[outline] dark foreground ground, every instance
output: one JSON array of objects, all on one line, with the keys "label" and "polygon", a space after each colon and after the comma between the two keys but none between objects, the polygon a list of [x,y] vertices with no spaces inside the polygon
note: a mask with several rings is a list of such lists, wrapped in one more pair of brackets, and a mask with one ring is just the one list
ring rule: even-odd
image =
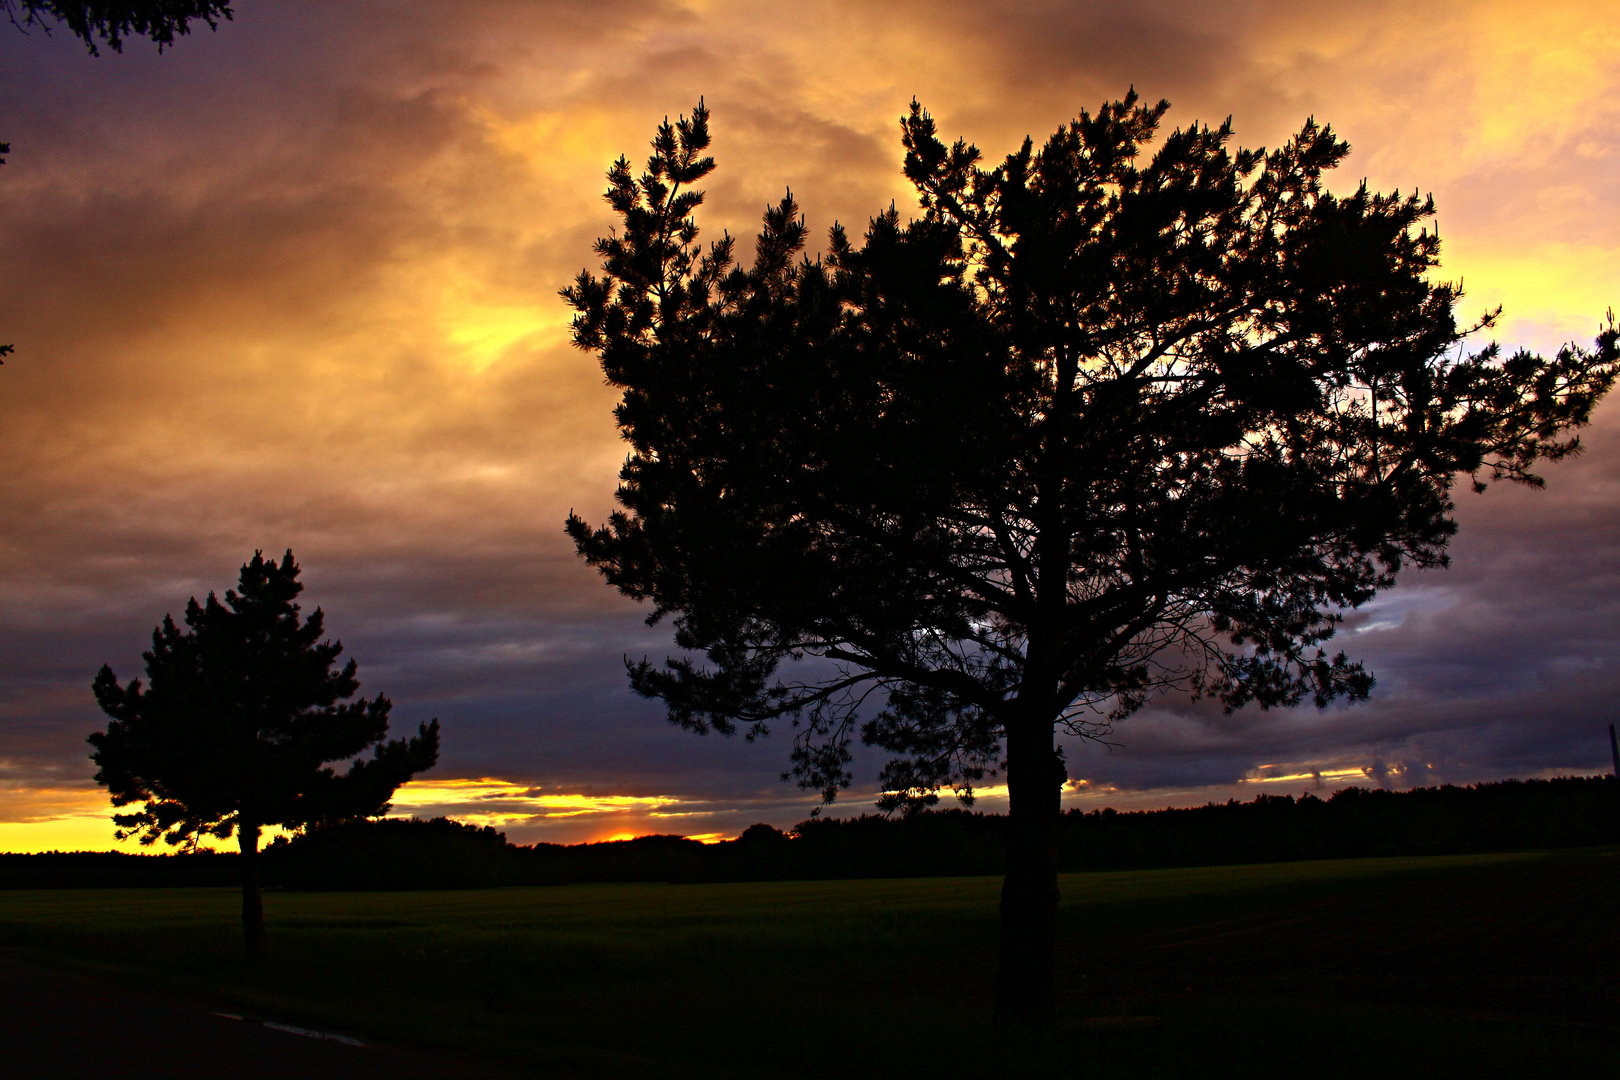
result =
[{"label": "dark foreground ground", "polygon": [[0,1072],[17,1080],[106,1080],[120,1076],[173,1080],[285,1080],[290,1077],[340,1077],[349,1080],[447,1080],[494,1075],[461,1062],[436,1060],[310,1030],[288,1031],[286,1025],[218,1015],[204,1004],[138,991],[48,967],[0,959]]},{"label": "dark foreground ground", "polygon": [[[430,893],[270,894],[271,960],[256,970],[239,961],[234,895],[225,890],[73,890],[0,893],[0,946],[56,972],[35,982],[7,967],[6,1039],[74,1054],[95,1075],[471,1076],[476,1066],[521,1075],[597,1077],[902,1077],[928,1075],[1136,1077],[1620,1076],[1620,852],[1606,849],[1542,854],[1367,860],[1073,875],[1063,877],[1060,1030],[1046,1046],[1009,1039],[988,1026],[998,881],[978,878],[675,886],[599,885]],[[420,1050],[423,1058],[311,1040],[193,1012],[160,1020],[125,990],[137,986],[220,1009]],[[127,1053],[176,1054],[185,1045],[227,1068],[106,1068]],[[102,993],[88,1025],[67,993]],[[64,978],[64,969],[93,973],[101,990]],[[277,1054],[329,1055],[285,1065]]]}]

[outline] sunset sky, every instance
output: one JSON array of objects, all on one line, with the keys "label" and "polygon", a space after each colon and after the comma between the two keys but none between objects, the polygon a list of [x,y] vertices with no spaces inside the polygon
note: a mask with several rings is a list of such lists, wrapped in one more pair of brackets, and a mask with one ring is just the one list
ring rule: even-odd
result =
[{"label": "sunset sky", "polygon": [[[1610,3],[1003,3],[801,2],[241,3],[233,20],[163,51],[141,40],[95,59],[69,34],[0,30],[0,283],[0,340],[17,346],[0,375],[0,850],[107,849],[113,837],[83,738],[104,724],[88,688],[100,663],[134,677],[155,623],[211,589],[224,592],[253,550],[296,552],[313,606],[359,664],[364,692],[390,695],[398,732],[436,715],[444,725],[441,764],[399,794],[396,811],[500,825],[514,842],[594,840],[652,832],[731,837],[756,820],[787,826],[807,816],[816,798],[780,781],[786,738],[749,745],[681,733],[627,689],[621,657],[665,656],[670,635],[581,564],[561,529],[567,512],[604,519],[625,452],[595,360],[571,347],[559,289],[592,260],[590,243],[615,223],[601,196],[606,165],[623,152],[639,163],[655,124],[707,100],[718,163],[700,219],[708,236],[752,233],[762,208],[791,187],[815,236],[888,207],[916,208],[901,172],[897,120],[913,97],[993,159],[1128,90],[1172,101],[1171,125],[1233,118],[1241,144],[1275,146],[1309,116],[1331,124],[1354,148],[1332,187],[1434,192],[1445,276],[1465,282],[1464,317],[1503,304],[1498,340],[1541,350],[1591,340],[1620,293],[1620,26]],[[1453,567],[1411,577],[1353,617],[1339,641],[1380,678],[1368,704],[1233,715],[1167,698],[1120,726],[1115,747],[1070,746],[1071,805],[1159,806],[1382,783],[1392,787],[1607,770],[1607,727],[1620,708],[1620,398],[1600,407],[1581,458],[1545,469],[1547,489],[1461,493]],[[870,810],[877,760],[865,755],[842,811]]]}]

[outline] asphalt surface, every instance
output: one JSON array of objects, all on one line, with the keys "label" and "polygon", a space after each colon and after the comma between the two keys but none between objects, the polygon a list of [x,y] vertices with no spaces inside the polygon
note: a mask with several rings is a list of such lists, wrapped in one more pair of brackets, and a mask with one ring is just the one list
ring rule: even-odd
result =
[{"label": "asphalt surface", "polygon": [[319,1077],[365,1080],[443,1080],[454,1077],[493,1080],[500,1075],[476,1066],[423,1058],[396,1050],[341,1041],[342,1037],[296,1030],[270,1022],[228,1018],[196,1004],[105,984],[87,977],[0,957],[0,1075],[7,1080],[114,1080],[123,1076],[150,1080],[260,1080]]}]

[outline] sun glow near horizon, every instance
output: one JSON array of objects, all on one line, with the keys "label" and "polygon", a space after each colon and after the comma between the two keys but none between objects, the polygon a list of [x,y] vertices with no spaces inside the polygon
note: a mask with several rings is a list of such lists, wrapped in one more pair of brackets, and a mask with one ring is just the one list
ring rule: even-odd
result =
[{"label": "sun glow near horizon", "polygon": [[[675,797],[560,792],[493,777],[415,780],[400,788],[391,803],[390,818],[448,818],[471,825],[506,829],[572,819],[571,842],[631,839],[652,833],[685,835],[672,819],[695,818],[713,803]],[[115,811],[103,790],[78,786],[7,788],[5,820],[0,820],[0,852],[24,854],[57,851],[119,851],[133,853],[164,853],[180,850],[161,841],[147,846],[134,839],[117,840],[111,816]],[[204,838],[197,844],[200,850],[236,850],[235,841]],[[708,843],[731,838],[731,834],[709,830],[693,832],[689,838]],[[269,829],[263,834],[266,844],[285,830]]]},{"label": "sun glow near horizon", "polygon": [[[498,777],[475,777],[413,780],[401,787],[390,804],[389,819],[442,818],[506,832],[511,843],[609,843],[652,835],[677,836],[707,844],[732,840],[757,821],[787,829],[810,814],[803,800],[731,800],[685,796],[570,792]],[[1366,764],[1291,762],[1259,766],[1228,785],[1134,789],[1078,777],[1065,782],[1062,793],[1063,808],[1083,812],[1108,808],[1126,812],[1196,806],[1233,799],[1243,803],[1262,793],[1326,798],[1347,787],[1430,786],[1429,764],[1374,760]],[[154,854],[183,850],[161,842],[149,845],[115,838],[111,807],[103,790],[81,786],[12,786],[0,789],[6,797],[0,823],[0,853],[26,854],[59,851],[113,851]],[[976,788],[972,810],[989,814],[1006,813],[1007,785],[993,784]],[[827,816],[840,817],[874,812],[875,792],[850,792]],[[235,840],[202,839],[198,850],[235,851]],[[287,831],[271,827],[262,835],[265,844]],[[1566,775],[1570,770],[1542,770],[1535,778]],[[944,791],[939,810],[959,805]]]}]

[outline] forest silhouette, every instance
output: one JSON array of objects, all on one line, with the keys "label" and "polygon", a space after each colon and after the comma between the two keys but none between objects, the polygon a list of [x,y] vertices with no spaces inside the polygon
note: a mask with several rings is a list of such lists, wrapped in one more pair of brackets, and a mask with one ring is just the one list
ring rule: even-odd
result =
[{"label": "forest silhouette", "polygon": [[[333,823],[272,844],[261,857],[261,874],[267,887],[297,890],[447,889],[596,882],[707,882],[1000,875],[1005,870],[1004,816],[951,808],[898,816],[815,817],[785,831],[757,823],[732,841],[708,844],[678,836],[657,835],[600,843],[513,845],[499,830],[446,820],[383,819]],[[1620,781],[1602,775],[1395,790],[1350,787],[1325,797],[1260,795],[1251,801],[1149,811],[1071,810],[1060,817],[1057,863],[1061,872],[1253,864],[1307,860],[1543,850],[1620,843]],[[203,852],[192,854],[56,853],[0,855],[0,888],[172,887],[235,884],[235,854]]]}]

